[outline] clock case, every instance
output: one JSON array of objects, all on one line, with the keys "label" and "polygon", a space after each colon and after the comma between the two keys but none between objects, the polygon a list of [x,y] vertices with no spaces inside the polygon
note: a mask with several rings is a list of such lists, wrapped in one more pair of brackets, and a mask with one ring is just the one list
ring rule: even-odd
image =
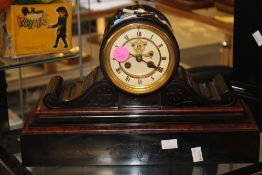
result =
[{"label": "clock case", "polygon": [[[194,79],[184,68],[178,67],[177,72],[168,83],[156,92],[140,96],[131,95],[121,91],[105,78],[103,73],[99,67],[91,72],[83,81],[65,85],[62,77],[57,76],[53,77],[29,116],[20,134],[22,163],[27,166],[81,165],[148,165],[186,163],[192,163],[191,147],[201,146],[205,163],[247,162],[258,161],[259,141],[259,131],[251,113],[243,101],[236,97],[222,75],[218,74],[211,78],[199,81]],[[161,141],[169,139],[178,139],[179,149],[165,150],[161,149]],[[251,154],[245,150],[253,150]]]}]

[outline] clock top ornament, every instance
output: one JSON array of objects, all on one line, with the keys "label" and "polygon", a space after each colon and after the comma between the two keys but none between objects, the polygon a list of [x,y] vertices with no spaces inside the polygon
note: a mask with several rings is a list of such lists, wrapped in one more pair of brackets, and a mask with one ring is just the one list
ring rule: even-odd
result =
[{"label": "clock top ornament", "polygon": [[168,19],[159,11],[151,7],[147,6],[135,5],[136,6],[131,6],[118,11],[113,17],[106,27],[104,37],[100,51],[100,65],[106,78],[115,86],[126,93],[139,95],[142,94],[148,94],[157,91],[173,78],[178,68],[179,62],[179,48]]}]

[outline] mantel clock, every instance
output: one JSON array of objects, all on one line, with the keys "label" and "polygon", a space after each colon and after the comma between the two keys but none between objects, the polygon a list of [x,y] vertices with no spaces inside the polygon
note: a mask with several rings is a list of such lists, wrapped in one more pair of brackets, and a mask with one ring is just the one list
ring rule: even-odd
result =
[{"label": "mantel clock", "polygon": [[[191,149],[193,145],[202,145],[204,162],[234,162],[239,160],[249,162],[256,161],[259,149],[259,132],[252,115],[243,101],[238,99],[227,84],[222,75],[218,74],[202,81],[194,79],[188,71],[179,66],[179,48],[168,20],[157,10],[147,6],[131,6],[118,11],[107,26],[100,50],[100,67],[93,69],[91,73],[86,76],[83,81],[64,85],[62,77],[57,76],[53,77],[41,98],[30,114],[29,118],[21,132],[20,142],[23,165],[29,166],[80,165],[167,165],[184,162],[192,164],[192,154]],[[161,140],[176,138],[181,142],[183,149],[172,149],[168,152],[161,147]],[[244,139],[247,144],[240,146]],[[254,150],[251,155],[247,148]],[[237,149],[233,149],[236,145],[240,145]],[[228,141],[234,139],[234,144]],[[209,155],[219,155],[214,157]]]}]

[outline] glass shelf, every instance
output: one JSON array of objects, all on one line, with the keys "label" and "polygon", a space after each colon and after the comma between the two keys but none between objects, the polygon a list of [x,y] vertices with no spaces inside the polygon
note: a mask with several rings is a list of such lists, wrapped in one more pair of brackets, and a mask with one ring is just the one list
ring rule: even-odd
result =
[{"label": "glass shelf", "polygon": [[6,58],[0,57],[0,70],[4,70],[22,67],[27,66],[40,64],[45,63],[58,61],[67,59],[79,57],[79,48],[78,46],[74,46],[73,48],[68,51],[57,52],[55,53],[42,54],[29,56],[16,58]]}]

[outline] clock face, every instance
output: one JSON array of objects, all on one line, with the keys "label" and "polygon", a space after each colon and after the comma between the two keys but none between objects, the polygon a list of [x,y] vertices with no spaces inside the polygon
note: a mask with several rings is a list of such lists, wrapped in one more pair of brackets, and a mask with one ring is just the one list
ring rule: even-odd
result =
[{"label": "clock face", "polygon": [[104,48],[102,64],[108,76],[115,85],[124,91],[135,94],[144,94],[152,92],[158,89],[169,80],[173,72],[175,65],[175,61],[174,46],[167,34],[163,31],[149,24],[137,23],[132,23],[116,31],[108,40]]}]

